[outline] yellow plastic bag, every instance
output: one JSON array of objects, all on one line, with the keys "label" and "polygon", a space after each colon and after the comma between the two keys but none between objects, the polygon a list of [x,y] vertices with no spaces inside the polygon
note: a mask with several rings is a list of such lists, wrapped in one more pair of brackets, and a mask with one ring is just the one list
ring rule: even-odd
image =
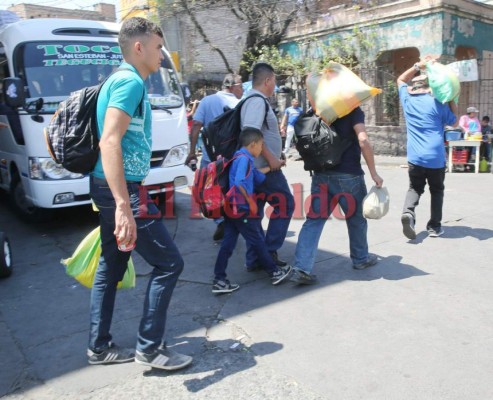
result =
[{"label": "yellow plastic bag", "polygon": [[[93,284],[95,275],[99,262],[101,251],[100,227],[97,227],[86,236],[78,246],[73,254],[70,258],[60,261],[66,268],[66,273],[74,278],[84,286],[91,288]],[[132,258],[129,258],[127,269],[124,275],[123,280],[118,283],[118,288],[130,288],[135,287],[135,271]]]},{"label": "yellow plastic bag", "polygon": [[374,87],[370,87],[348,68],[340,64],[330,61],[328,65],[322,72],[309,74],[306,81],[308,96],[312,107],[319,116],[329,125],[335,120],[349,114],[364,101],[378,94],[382,93],[382,90]]}]

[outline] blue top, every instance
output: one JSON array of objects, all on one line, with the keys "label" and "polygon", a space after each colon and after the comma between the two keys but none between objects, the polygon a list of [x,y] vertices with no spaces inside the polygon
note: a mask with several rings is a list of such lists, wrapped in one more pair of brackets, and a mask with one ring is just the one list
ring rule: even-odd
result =
[{"label": "blue top", "polygon": [[[120,67],[131,69],[117,72],[110,76],[100,91],[97,102],[97,113],[98,135],[101,139],[106,112],[108,108],[116,108],[122,110],[132,118],[121,142],[125,180],[139,182],[146,177],[149,171],[152,148],[151,125],[151,111],[146,92],[144,82],[134,67],[127,63],[123,62]],[[100,155],[92,174],[99,178],[105,178]],[[142,116],[140,114],[140,103],[144,96],[144,104]]]},{"label": "blue top", "polygon": [[229,173],[229,187],[232,191],[230,201],[232,205],[236,204],[241,211],[249,211],[249,206],[245,198],[237,188],[239,186],[243,187],[250,197],[254,192],[254,188],[263,182],[267,176],[254,167],[254,158],[244,146],[234,154],[231,167]]},{"label": "blue top", "polygon": [[290,126],[294,126],[298,118],[301,114],[303,111],[301,107],[291,107],[293,106],[286,108],[284,114],[288,116],[288,125]]},{"label": "blue top", "polygon": [[355,175],[363,175],[364,173],[361,164],[361,150],[354,127],[356,125],[360,123],[364,123],[365,117],[364,112],[358,107],[345,116],[337,119],[329,126],[343,138],[351,138],[352,143],[346,151],[342,155],[340,164],[327,171],[332,172],[343,173]]},{"label": "blue top", "polygon": [[407,85],[402,83],[399,87],[399,94],[403,109],[406,121],[407,133],[407,160],[412,164],[428,168],[436,169],[445,167],[444,125],[453,125],[456,121],[456,117],[450,108],[448,104],[443,104],[438,101],[428,93],[420,94],[409,94]]}]

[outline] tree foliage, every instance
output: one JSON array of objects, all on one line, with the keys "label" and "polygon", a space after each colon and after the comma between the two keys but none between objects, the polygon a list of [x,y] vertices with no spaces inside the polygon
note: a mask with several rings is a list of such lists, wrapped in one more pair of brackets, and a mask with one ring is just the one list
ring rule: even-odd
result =
[{"label": "tree foliage", "polygon": [[246,52],[243,61],[247,69],[256,62],[263,61],[271,64],[279,75],[292,77],[297,85],[303,85],[304,78],[309,72],[322,70],[330,60],[344,65],[353,70],[369,67],[373,64],[377,47],[377,37],[373,27],[368,27],[364,31],[356,25],[352,31],[333,35],[326,39],[322,40],[313,37],[297,42],[298,53],[296,57],[275,46],[262,46],[254,52]]}]

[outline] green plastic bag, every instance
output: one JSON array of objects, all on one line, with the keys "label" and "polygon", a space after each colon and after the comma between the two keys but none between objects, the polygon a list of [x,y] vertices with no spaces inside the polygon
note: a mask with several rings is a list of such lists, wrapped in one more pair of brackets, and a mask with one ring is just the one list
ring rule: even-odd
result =
[{"label": "green plastic bag", "polygon": [[[66,267],[66,273],[75,279],[84,286],[91,288],[93,284],[96,271],[98,266],[101,253],[101,247],[100,228],[98,227],[86,236],[80,243],[71,257],[60,262]],[[132,258],[129,258],[127,269],[124,275],[123,280],[119,282],[117,288],[130,288],[135,287],[135,271]]]},{"label": "green plastic bag", "polygon": [[435,98],[443,104],[447,103],[454,100],[457,104],[460,93],[460,83],[458,78],[454,71],[442,64],[435,62],[426,62],[426,71],[430,87]]}]

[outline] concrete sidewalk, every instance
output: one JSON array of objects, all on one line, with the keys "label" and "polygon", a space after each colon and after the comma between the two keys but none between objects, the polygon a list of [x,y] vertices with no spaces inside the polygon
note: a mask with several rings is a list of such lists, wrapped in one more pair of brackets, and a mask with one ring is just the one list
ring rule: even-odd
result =
[{"label": "concrete sidewalk", "polygon": [[[193,356],[195,361],[188,369],[171,373],[151,370],[133,363],[111,366],[88,366],[85,354],[88,332],[89,291],[65,275],[58,263],[60,258],[69,256],[77,244],[97,222],[88,209],[72,220],[58,221],[51,227],[32,227],[18,222],[4,205],[0,205],[0,224],[8,228],[17,258],[13,277],[0,282],[0,396],[10,399],[298,399],[432,400],[455,399],[481,400],[493,398],[493,298],[492,294],[493,216],[488,200],[493,196],[493,176],[489,174],[447,174],[443,222],[445,233],[441,238],[428,238],[425,229],[430,207],[429,194],[425,193],[417,210],[418,238],[410,242],[402,234],[400,214],[408,184],[405,158],[396,157],[376,157],[378,170],[389,190],[391,201],[389,214],[382,219],[369,221],[369,250],[379,256],[379,264],[367,270],[356,271],[351,268],[345,222],[334,218],[327,222],[320,242],[315,271],[321,282],[313,287],[295,287],[289,283],[273,287],[264,273],[247,273],[243,267],[245,247],[241,239],[227,269],[231,279],[242,287],[231,295],[215,296],[211,294],[212,271],[218,247],[211,239],[215,226],[210,220],[190,219],[190,197],[187,191],[177,193],[176,200],[177,219],[166,221],[187,263],[170,306],[167,331],[170,344],[177,350]],[[113,326],[114,339],[121,345],[133,346],[140,317],[147,274],[151,269],[136,255],[137,288],[119,292]],[[309,193],[310,178],[300,161],[290,161],[285,171],[290,184],[301,184],[305,195]],[[280,252],[281,258],[291,260],[303,220],[292,219],[286,242]],[[27,248],[22,239],[35,234],[39,239],[37,248]]]}]

